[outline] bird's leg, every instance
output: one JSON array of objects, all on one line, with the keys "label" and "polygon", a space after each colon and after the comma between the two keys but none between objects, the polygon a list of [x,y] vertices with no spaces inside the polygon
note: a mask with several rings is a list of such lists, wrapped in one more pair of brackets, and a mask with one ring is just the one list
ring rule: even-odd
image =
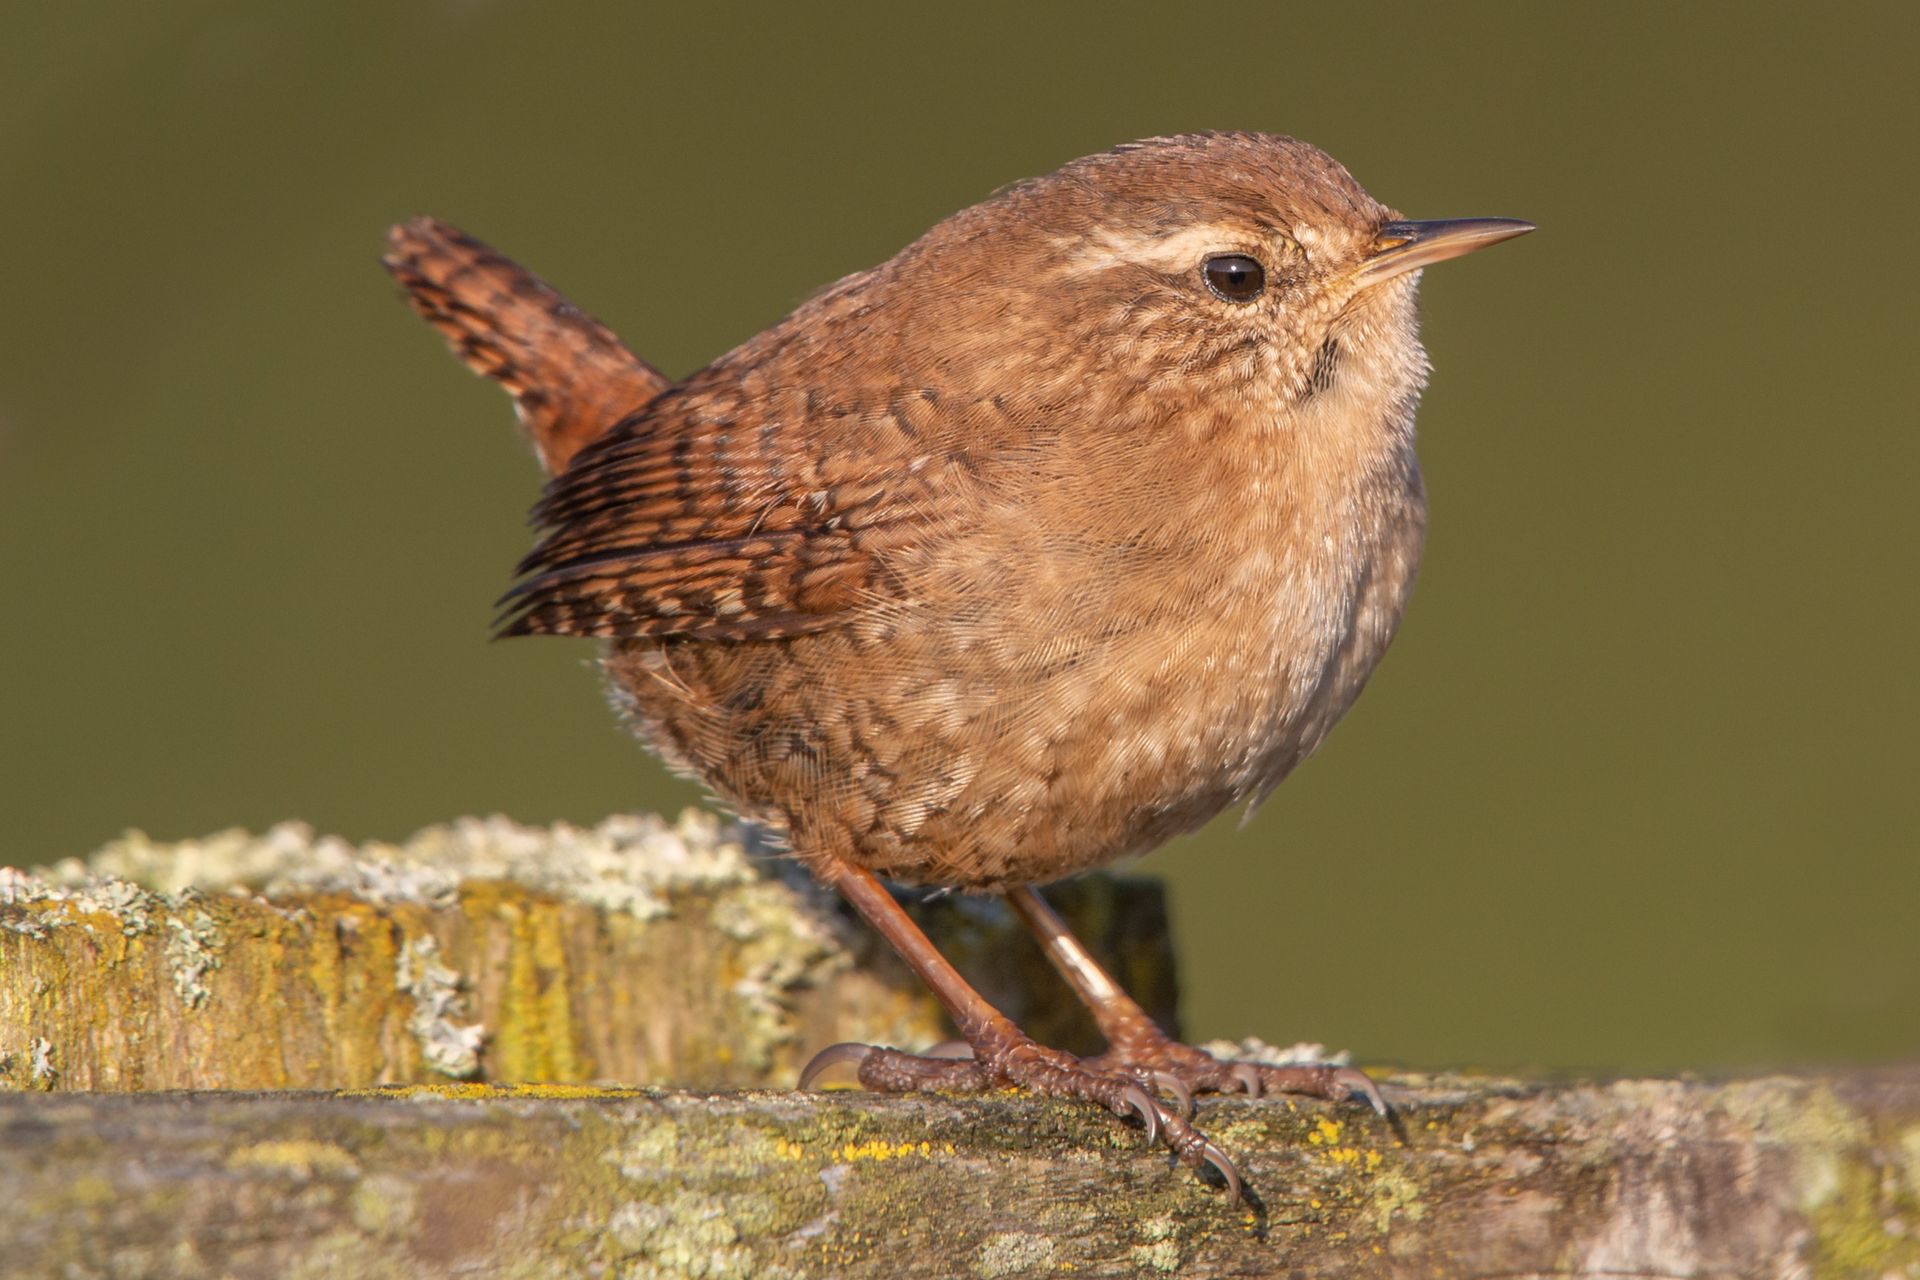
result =
[{"label": "bird's leg", "polygon": [[1096,960],[1034,888],[1024,887],[1006,892],[1008,903],[1037,939],[1051,963],[1089,1009],[1110,1049],[1088,1065],[1148,1073],[1174,1092],[1296,1093],[1343,1101],[1355,1094],[1365,1098],[1382,1116],[1388,1111],[1376,1083],[1357,1068],[1307,1064],[1281,1066],[1245,1061],[1222,1060],[1167,1036]]},{"label": "bird's leg", "polygon": [[1231,1197],[1238,1199],[1242,1185],[1231,1161],[1182,1117],[1163,1107],[1141,1084],[1135,1071],[1093,1065],[1033,1041],[981,996],[943,956],[870,871],[835,860],[815,873],[836,888],[879,933],[940,1000],[973,1053],[970,1058],[922,1056],[868,1045],[840,1044],[821,1051],[801,1072],[800,1087],[805,1088],[826,1069],[837,1064],[857,1064],[859,1082],[869,1089],[897,1092],[939,1090],[978,1091],[1012,1084],[1042,1095],[1093,1102],[1121,1116],[1138,1115],[1147,1131],[1149,1142],[1163,1142],[1181,1161],[1196,1169],[1210,1164],[1224,1176]]}]

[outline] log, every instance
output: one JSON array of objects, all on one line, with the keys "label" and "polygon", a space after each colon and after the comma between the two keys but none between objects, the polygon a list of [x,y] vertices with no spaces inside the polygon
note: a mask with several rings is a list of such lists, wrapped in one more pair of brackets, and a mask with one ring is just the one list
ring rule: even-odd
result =
[{"label": "log", "polygon": [[[5,1276],[517,1276],[672,1277],[1353,1276],[1920,1277],[1920,1071],[1742,1080],[1550,1083],[1402,1073],[1385,1080],[1396,1117],[1304,1100],[1203,1100],[1199,1123],[1240,1164],[1250,1195],[1239,1205],[1145,1144],[1139,1130],[1107,1114],[1010,1093],[902,1098],[776,1091],[813,1049],[838,1038],[921,1045],[947,1034],[930,1000],[870,937],[752,834],[696,815],[618,819],[589,830],[464,819],[400,845],[351,846],[296,826],[163,845],[137,835],[39,874],[0,870],[0,1268]],[[1092,1048],[1091,1030],[1003,911],[979,900],[946,899],[913,908],[989,995],[1056,1044]],[[1165,1021],[1175,1014],[1163,897],[1151,882],[1091,876],[1057,897],[1069,918]]]},{"label": "log", "polygon": [[[70,859],[40,874],[0,868],[0,1088],[92,1090],[339,1088],[437,1080],[732,1086],[790,1085],[812,1051],[841,1039],[924,1047],[952,1034],[932,997],[841,905],[750,832],[693,810],[671,825],[652,815],[611,819],[594,829],[522,827],[499,817],[431,827],[403,845],[353,846],[290,823],[257,837],[236,830],[202,840],[159,844],[135,832],[87,859]],[[1092,1049],[1091,1022],[1060,991],[1041,956],[998,901],[949,897],[912,906],[939,944],[978,978],[982,989],[1045,1040]],[[1055,894],[1057,905],[1162,1018],[1174,1019],[1174,977],[1162,889],[1143,877],[1086,877]]]},{"label": "log", "polygon": [[1237,1206],[1143,1145],[1139,1134],[1110,1116],[1019,1096],[886,1098],[853,1093],[699,1093],[453,1084],[338,1093],[14,1094],[0,1097],[0,1250],[8,1276],[696,1277],[1522,1277],[1904,1277],[1920,1274],[1920,1072],[1873,1078],[1543,1085],[1488,1079],[1399,1076],[1388,1088],[1405,1139],[1368,1111],[1301,1101],[1203,1103],[1202,1123],[1241,1162],[1251,1198]]}]

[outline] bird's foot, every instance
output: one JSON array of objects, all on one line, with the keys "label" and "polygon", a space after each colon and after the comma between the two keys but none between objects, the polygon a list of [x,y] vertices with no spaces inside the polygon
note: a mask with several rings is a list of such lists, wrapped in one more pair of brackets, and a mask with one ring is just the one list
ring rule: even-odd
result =
[{"label": "bird's foot", "polygon": [[[991,1031],[979,1036],[968,1057],[942,1052],[922,1056],[865,1044],[841,1043],[820,1051],[801,1072],[799,1087],[806,1089],[830,1067],[856,1064],[861,1086],[883,1092],[955,1091],[972,1093],[1012,1085],[1043,1096],[1091,1102],[1124,1117],[1136,1117],[1144,1127],[1149,1144],[1162,1144],[1180,1161],[1197,1171],[1210,1166],[1223,1177],[1230,1201],[1240,1200],[1243,1186],[1237,1170],[1228,1156],[1191,1125],[1192,1096],[1178,1080],[1154,1070],[1086,1060],[1038,1044],[1022,1034]],[[1151,1092],[1156,1082],[1181,1098],[1183,1110],[1170,1109]]]},{"label": "bird's foot", "polygon": [[1171,1092],[1185,1095],[1190,1116],[1192,1093],[1244,1094],[1255,1098],[1275,1094],[1299,1094],[1343,1103],[1356,1096],[1364,1100],[1383,1117],[1390,1111],[1375,1081],[1355,1067],[1318,1063],[1269,1064],[1256,1061],[1218,1058],[1203,1050],[1171,1039],[1156,1030],[1132,1035],[1086,1065],[1098,1069],[1144,1073]]}]

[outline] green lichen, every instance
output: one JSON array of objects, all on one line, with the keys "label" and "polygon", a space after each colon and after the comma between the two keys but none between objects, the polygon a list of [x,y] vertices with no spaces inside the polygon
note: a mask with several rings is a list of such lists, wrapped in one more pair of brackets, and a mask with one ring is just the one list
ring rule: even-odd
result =
[{"label": "green lichen", "polygon": [[1138,1233],[1148,1242],[1155,1243],[1171,1239],[1176,1236],[1178,1228],[1175,1219],[1169,1216],[1149,1218],[1138,1225]]},{"label": "green lichen", "polygon": [[1909,1192],[1913,1194],[1920,1194],[1920,1125],[1904,1129],[1892,1146],[1901,1169],[1901,1175]]},{"label": "green lichen", "polygon": [[1425,1217],[1427,1211],[1421,1183],[1402,1168],[1382,1169],[1372,1180],[1366,1212],[1362,1220],[1381,1236],[1388,1235],[1396,1220],[1405,1223],[1417,1223]]},{"label": "green lichen", "polygon": [[1880,1165],[1858,1153],[1839,1167],[1828,1197],[1807,1215],[1815,1237],[1812,1252],[1815,1277],[1886,1277],[1920,1276],[1920,1196],[1894,1165]]},{"label": "green lichen", "polygon": [[1868,1141],[1869,1134],[1863,1120],[1823,1082],[1800,1082],[1768,1079],[1730,1083],[1720,1092],[1722,1110],[1748,1128],[1758,1143],[1784,1146],[1796,1153],[1796,1192],[1802,1211],[1812,1212],[1827,1204],[1840,1192],[1847,1151]]},{"label": "green lichen", "polygon": [[1129,1251],[1129,1258],[1135,1266],[1143,1269],[1171,1274],[1179,1269],[1181,1258],[1178,1248],[1172,1241],[1162,1240],[1152,1243],[1133,1246]]},{"label": "green lichen", "polygon": [[10,867],[0,867],[0,928],[37,940],[46,939],[55,928],[77,928],[102,937],[103,942],[112,937],[133,938],[149,933],[155,917],[179,905],[180,901],[112,876],[82,876],[73,885]]},{"label": "green lichen", "polygon": [[974,1274],[985,1280],[991,1280],[1052,1269],[1056,1247],[1049,1238],[1029,1233],[1001,1232],[990,1236],[977,1248],[971,1265]]},{"label": "green lichen", "polygon": [[395,977],[395,987],[413,1002],[406,1027],[419,1046],[423,1063],[431,1070],[454,1079],[472,1078],[479,1070],[479,1052],[485,1038],[484,1024],[465,1022],[466,1004],[459,973],[440,962],[438,940],[429,935],[412,939],[399,951]]},{"label": "green lichen", "polygon": [[210,995],[206,980],[209,974],[220,967],[223,943],[213,918],[203,910],[194,907],[189,912],[183,908],[166,916],[167,940],[166,953],[173,989],[183,1004],[192,1009],[204,1007]]},{"label": "green lichen", "polygon": [[55,1064],[55,1046],[44,1037],[35,1037],[30,1041],[29,1066],[29,1077],[34,1087],[44,1089],[51,1088],[57,1079],[60,1072]]},{"label": "green lichen", "polygon": [[625,1275],[636,1277],[685,1277],[715,1280],[743,1280],[755,1273],[753,1253],[740,1244],[741,1230],[731,1219],[729,1206],[716,1197],[684,1190],[657,1204],[633,1200],[618,1207],[609,1218],[606,1237],[616,1250]]},{"label": "green lichen", "polygon": [[500,880],[602,909],[648,920],[667,913],[666,891],[740,884],[756,877],[744,832],[703,811],[688,809],[672,824],[653,814],[616,816],[592,828],[523,826],[503,817],[467,818],[425,829],[401,844],[373,841],[358,846],[295,822],[282,823],[257,836],[236,828],[196,840],[158,842],[135,830],[86,859],[66,859],[45,873],[50,882],[76,888],[114,876],[162,893],[223,892],[239,888],[274,896],[344,893],[378,904],[452,905],[464,880]]},{"label": "green lichen", "polygon": [[1849,1145],[1867,1141],[1871,1135],[1867,1121],[1836,1094],[1831,1083],[1817,1078],[1804,1080],[1779,1077],[1729,1082],[1717,1090],[1716,1101],[1722,1110],[1750,1127],[1757,1139],[1795,1146],[1818,1145]]},{"label": "green lichen", "polygon": [[710,918],[713,925],[736,943],[740,971],[727,986],[737,1003],[743,1032],[740,1058],[747,1067],[762,1073],[772,1065],[776,1051],[792,1041],[792,997],[800,987],[822,981],[850,966],[852,961],[830,921],[812,902],[781,881],[767,881],[738,887],[716,903]]},{"label": "green lichen", "polygon": [[355,1227],[369,1236],[398,1240],[403,1239],[415,1228],[418,1220],[418,1188],[409,1180],[394,1173],[374,1173],[359,1180],[354,1186],[349,1203],[349,1212]]},{"label": "green lichen", "polygon": [[1224,1060],[1248,1061],[1276,1066],[1305,1065],[1349,1066],[1352,1060],[1350,1051],[1329,1052],[1323,1044],[1315,1042],[1300,1042],[1290,1046],[1280,1047],[1272,1045],[1257,1036],[1250,1036],[1239,1040],[1214,1040],[1199,1046],[1206,1052]]}]

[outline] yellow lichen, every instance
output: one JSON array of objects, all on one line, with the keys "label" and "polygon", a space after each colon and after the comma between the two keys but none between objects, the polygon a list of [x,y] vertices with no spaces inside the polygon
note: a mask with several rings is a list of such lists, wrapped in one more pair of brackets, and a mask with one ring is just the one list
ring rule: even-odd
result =
[{"label": "yellow lichen", "polygon": [[931,1144],[925,1141],[917,1143],[912,1142],[890,1143],[883,1140],[870,1140],[862,1143],[846,1143],[840,1148],[839,1155],[843,1161],[851,1162],[863,1160],[882,1161],[916,1155],[923,1157],[931,1155]]},{"label": "yellow lichen", "polygon": [[399,1099],[404,1100],[437,1099],[464,1101],[500,1100],[593,1101],[646,1096],[646,1090],[632,1087],[540,1082],[497,1084],[478,1082],[439,1082],[427,1084],[388,1085],[342,1091],[340,1096]]},{"label": "yellow lichen", "polygon": [[284,1140],[257,1143],[236,1149],[227,1157],[226,1166],[233,1170],[252,1168],[283,1171],[304,1178],[320,1175],[346,1176],[359,1172],[359,1163],[350,1152],[335,1144],[308,1140]]},{"label": "yellow lichen", "polygon": [[70,1203],[77,1206],[92,1207],[104,1207],[116,1204],[121,1198],[120,1192],[109,1178],[97,1173],[88,1173],[73,1179],[67,1186],[67,1196]]}]

